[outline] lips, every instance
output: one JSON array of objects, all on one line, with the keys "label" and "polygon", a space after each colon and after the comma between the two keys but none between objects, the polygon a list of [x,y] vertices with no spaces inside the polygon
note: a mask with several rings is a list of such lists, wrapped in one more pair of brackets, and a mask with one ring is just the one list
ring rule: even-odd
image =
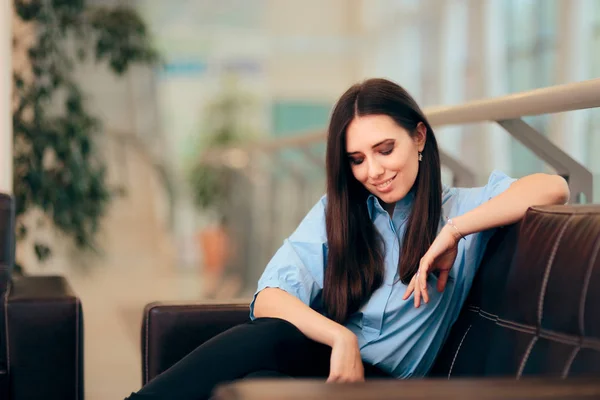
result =
[{"label": "lips", "polygon": [[384,190],[390,186],[390,185],[397,175],[394,175],[393,177],[385,181],[376,184],[372,184],[379,190]]}]

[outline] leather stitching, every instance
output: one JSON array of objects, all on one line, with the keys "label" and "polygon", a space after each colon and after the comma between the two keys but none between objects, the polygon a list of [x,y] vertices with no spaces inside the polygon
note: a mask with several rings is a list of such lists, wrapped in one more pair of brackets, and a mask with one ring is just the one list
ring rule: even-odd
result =
[{"label": "leather stitching", "polygon": [[[594,265],[596,261],[600,247],[600,239],[597,239],[590,259],[584,280],[580,299],[579,316],[579,328],[581,337],[580,338],[582,343],[585,339],[585,302],[587,298],[587,293],[589,288],[589,284]],[[568,376],[573,362],[581,348],[581,343],[572,352],[563,369],[562,378],[567,378]]]},{"label": "leather stitching", "polygon": [[577,210],[578,209],[569,208],[560,210],[554,209],[553,210],[545,209],[535,206],[531,207],[530,210],[538,214],[547,215],[554,215],[567,216],[565,215],[574,216],[582,216],[591,215],[595,216],[599,215],[599,208],[595,205],[591,205],[593,206],[588,205],[589,208]]},{"label": "leather stitching", "polygon": [[600,237],[596,241],[595,245],[585,277],[580,300],[579,323],[581,337],[585,337],[585,301],[587,297],[587,292],[589,288],[589,284],[591,279],[592,270],[597,258],[600,247]]},{"label": "leather stitching", "polygon": [[[492,321],[501,326],[533,335],[519,366],[516,379],[520,379],[522,375],[529,357],[538,339],[542,338],[575,346],[566,363],[562,373],[562,377],[566,378],[575,359],[581,348],[588,347],[600,352],[600,341],[594,338],[585,338],[585,303],[593,269],[595,263],[600,249],[600,238],[596,241],[586,273],[580,299],[579,316],[579,336],[564,334],[543,329],[542,324],[544,301],[550,275],[556,255],[562,239],[569,224],[576,214],[571,214],[564,223],[560,230],[551,252],[544,274],[538,302],[537,326],[533,326],[510,321],[504,320],[495,315],[482,310],[480,307],[472,305],[468,306],[469,311],[477,313],[481,317]],[[449,379],[458,351],[458,349],[450,368]],[[459,346],[460,348],[466,335],[466,332]]]},{"label": "leather stitching", "polygon": [[561,228],[556,240],[553,246],[550,257],[547,264],[543,279],[542,286],[538,303],[538,328],[541,328],[544,301],[551,269],[559,246],[565,231],[568,226],[570,222],[574,217],[572,214],[565,222]]},{"label": "leather stitching", "polygon": [[497,316],[493,314],[480,309],[479,311],[481,314],[485,314],[488,317],[498,319],[498,316]]},{"label": "leather stitching", "polygon": [[542,334],[535,328],[537,327],[527,326],[523,326],[515,324],[506,324],[501,321],[498,321],[496,325],[509,329],[525,333],[530,335],[534,335],[535,337],[536,333]]},{"label": "leather stitching", "polygon": [[448,375],[448,379],[450,379],[453,368],[454,365],[461,347],[468,333],[472,326],[472,323],[468,328],[463,336],[455,354],[451,365],[449,371]]},{"label": "leather stitching", "polygon": [[538,339],[539,333],[540,335],[543,312],[543,306],[548,283],[549,277],[557,251],[565,231],[574,216],[570,215],[561,228],[553,247],[546,267],[544,275],[538,303],[538,315],[536,331],[536,336],[533,337],[521,362],[517,375],[517,380],[521,377],[527,361],[534,346]]},{"label": "leather stitching", "polygon": [[536,332],[541,332],[541,329],[536,326],[529,325],[512,321],[504,320],[500,318],[498,318],[497,322],[501,325],[508,327],[513,327],[519,329],[524,330],[532,334],[536,334]]},{"label": "leather stitching", "polygon": [[536,326],[516,323],[508,320],[504,320],[493,314],[482,312],[476,307],[470,306],[470,311],[476,313],[483,318],[490,320],[505,328],[514,330],[529,334],[534,335],[538,332],[538,336],[541,338],[583,348],[589,348],[600,352],[600,340],[593,338],[589,338],[568,334],[561,333],[545,329],[540,329],[538,330]]},{"label": "leather stitching", "polygon": [[574,360],[580,349],[580,348],[578,345],[573,351],[566,364],[562,374],[562,378],[567,378],[568,375],[570,371],[571,366]]},{"label": "leather stitching", "polygon": [[485,314],[479,313],[478,313],[480,316],[484,318],[494,322],[498,322],[498,317],[494,318]]},{"label": "leather stitching", "polygon": [[517,379],[520,379],[521,377],[527,361],[534,346],[538,339],[538,336],[533,336],[532,339],[522,360],[517,374]]}]

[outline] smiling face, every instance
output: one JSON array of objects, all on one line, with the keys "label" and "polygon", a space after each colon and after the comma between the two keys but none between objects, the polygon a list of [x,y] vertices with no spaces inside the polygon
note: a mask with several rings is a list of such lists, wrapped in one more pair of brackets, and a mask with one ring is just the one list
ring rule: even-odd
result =
[{"label": "smiling face", "polygon": [[419,123],[413,136],[387,115],[368,115],[353,118],[346,132],[346,151],[353,175],[368,191],[389,205],[392,205],[406,196],[413,186],[418,174],[419,166],[418,153],[422,151],[425,145],[426,133],[426,128],[423,123]]}]

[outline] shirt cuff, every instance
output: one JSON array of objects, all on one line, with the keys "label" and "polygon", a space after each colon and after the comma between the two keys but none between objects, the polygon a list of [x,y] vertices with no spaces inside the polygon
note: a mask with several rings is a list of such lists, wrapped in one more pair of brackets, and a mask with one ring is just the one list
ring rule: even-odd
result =
[{"label": "shirt cuff", "polygon": [[257,296],[261,291],[267,288],[277,288],[282,290],[290,294],[299,299],[305,303],[297,288],[287,282],[283,282],[275,277],[259,281],[258,287],[256,291],[250,304],[250,319],[255,321],[254,309]]}]

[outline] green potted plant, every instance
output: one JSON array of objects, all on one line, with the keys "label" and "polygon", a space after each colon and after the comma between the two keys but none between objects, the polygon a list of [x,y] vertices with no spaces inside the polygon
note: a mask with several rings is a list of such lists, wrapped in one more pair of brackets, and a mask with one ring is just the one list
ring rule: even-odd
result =
[{"label": "green potted plant", "polygon": [[[78,249],[97,249],[95,238],[112,197],[120,191],[108,185],[105,165],[97,150],[95,137],[100,134],[101,121],[89,111],[85,101],[85,96],[72,73],[77,64],[91,57],[97,62],[105,62],[114,74],[123,75],[132,64],[154,65],[159,58],[151,45],[148,31],[145,24],[135,10],[124,6],[110,7],[88,6],[85,0],[13,0],[15,15],[14,26],[25,27],[32,37],[13,36],[13,53],[26,61],[13,72],[14,193],[17,207],[17,239],[24,240],[37,226],[29,226],[25,216],[33,210],[42,210],[42,221],[48,222],[67,237],[72,239]],[[36,239],[34,246],[37,257],[41,262],[51,256],[50,244]]]},{"label": "green potted plant", "polygon": [[200,130],[200,144],[188,172],[188,181],[194,205],[203,216],[205,222],[196,235],[198,250],[202,255],[202,268],[207,286],[207,296],[214,290],[223,277],[227,263],[233,255],[235,246],[228,226],[233,180],[238,169],[243,167],[244,150],[241,149],[248,140],[255,136],[255,131],[248,119],[256,112],[253,98],[239,90],[238,79],[234,76],[227,76],[218,94],[206,108],[204,113],[205,117]]}]

